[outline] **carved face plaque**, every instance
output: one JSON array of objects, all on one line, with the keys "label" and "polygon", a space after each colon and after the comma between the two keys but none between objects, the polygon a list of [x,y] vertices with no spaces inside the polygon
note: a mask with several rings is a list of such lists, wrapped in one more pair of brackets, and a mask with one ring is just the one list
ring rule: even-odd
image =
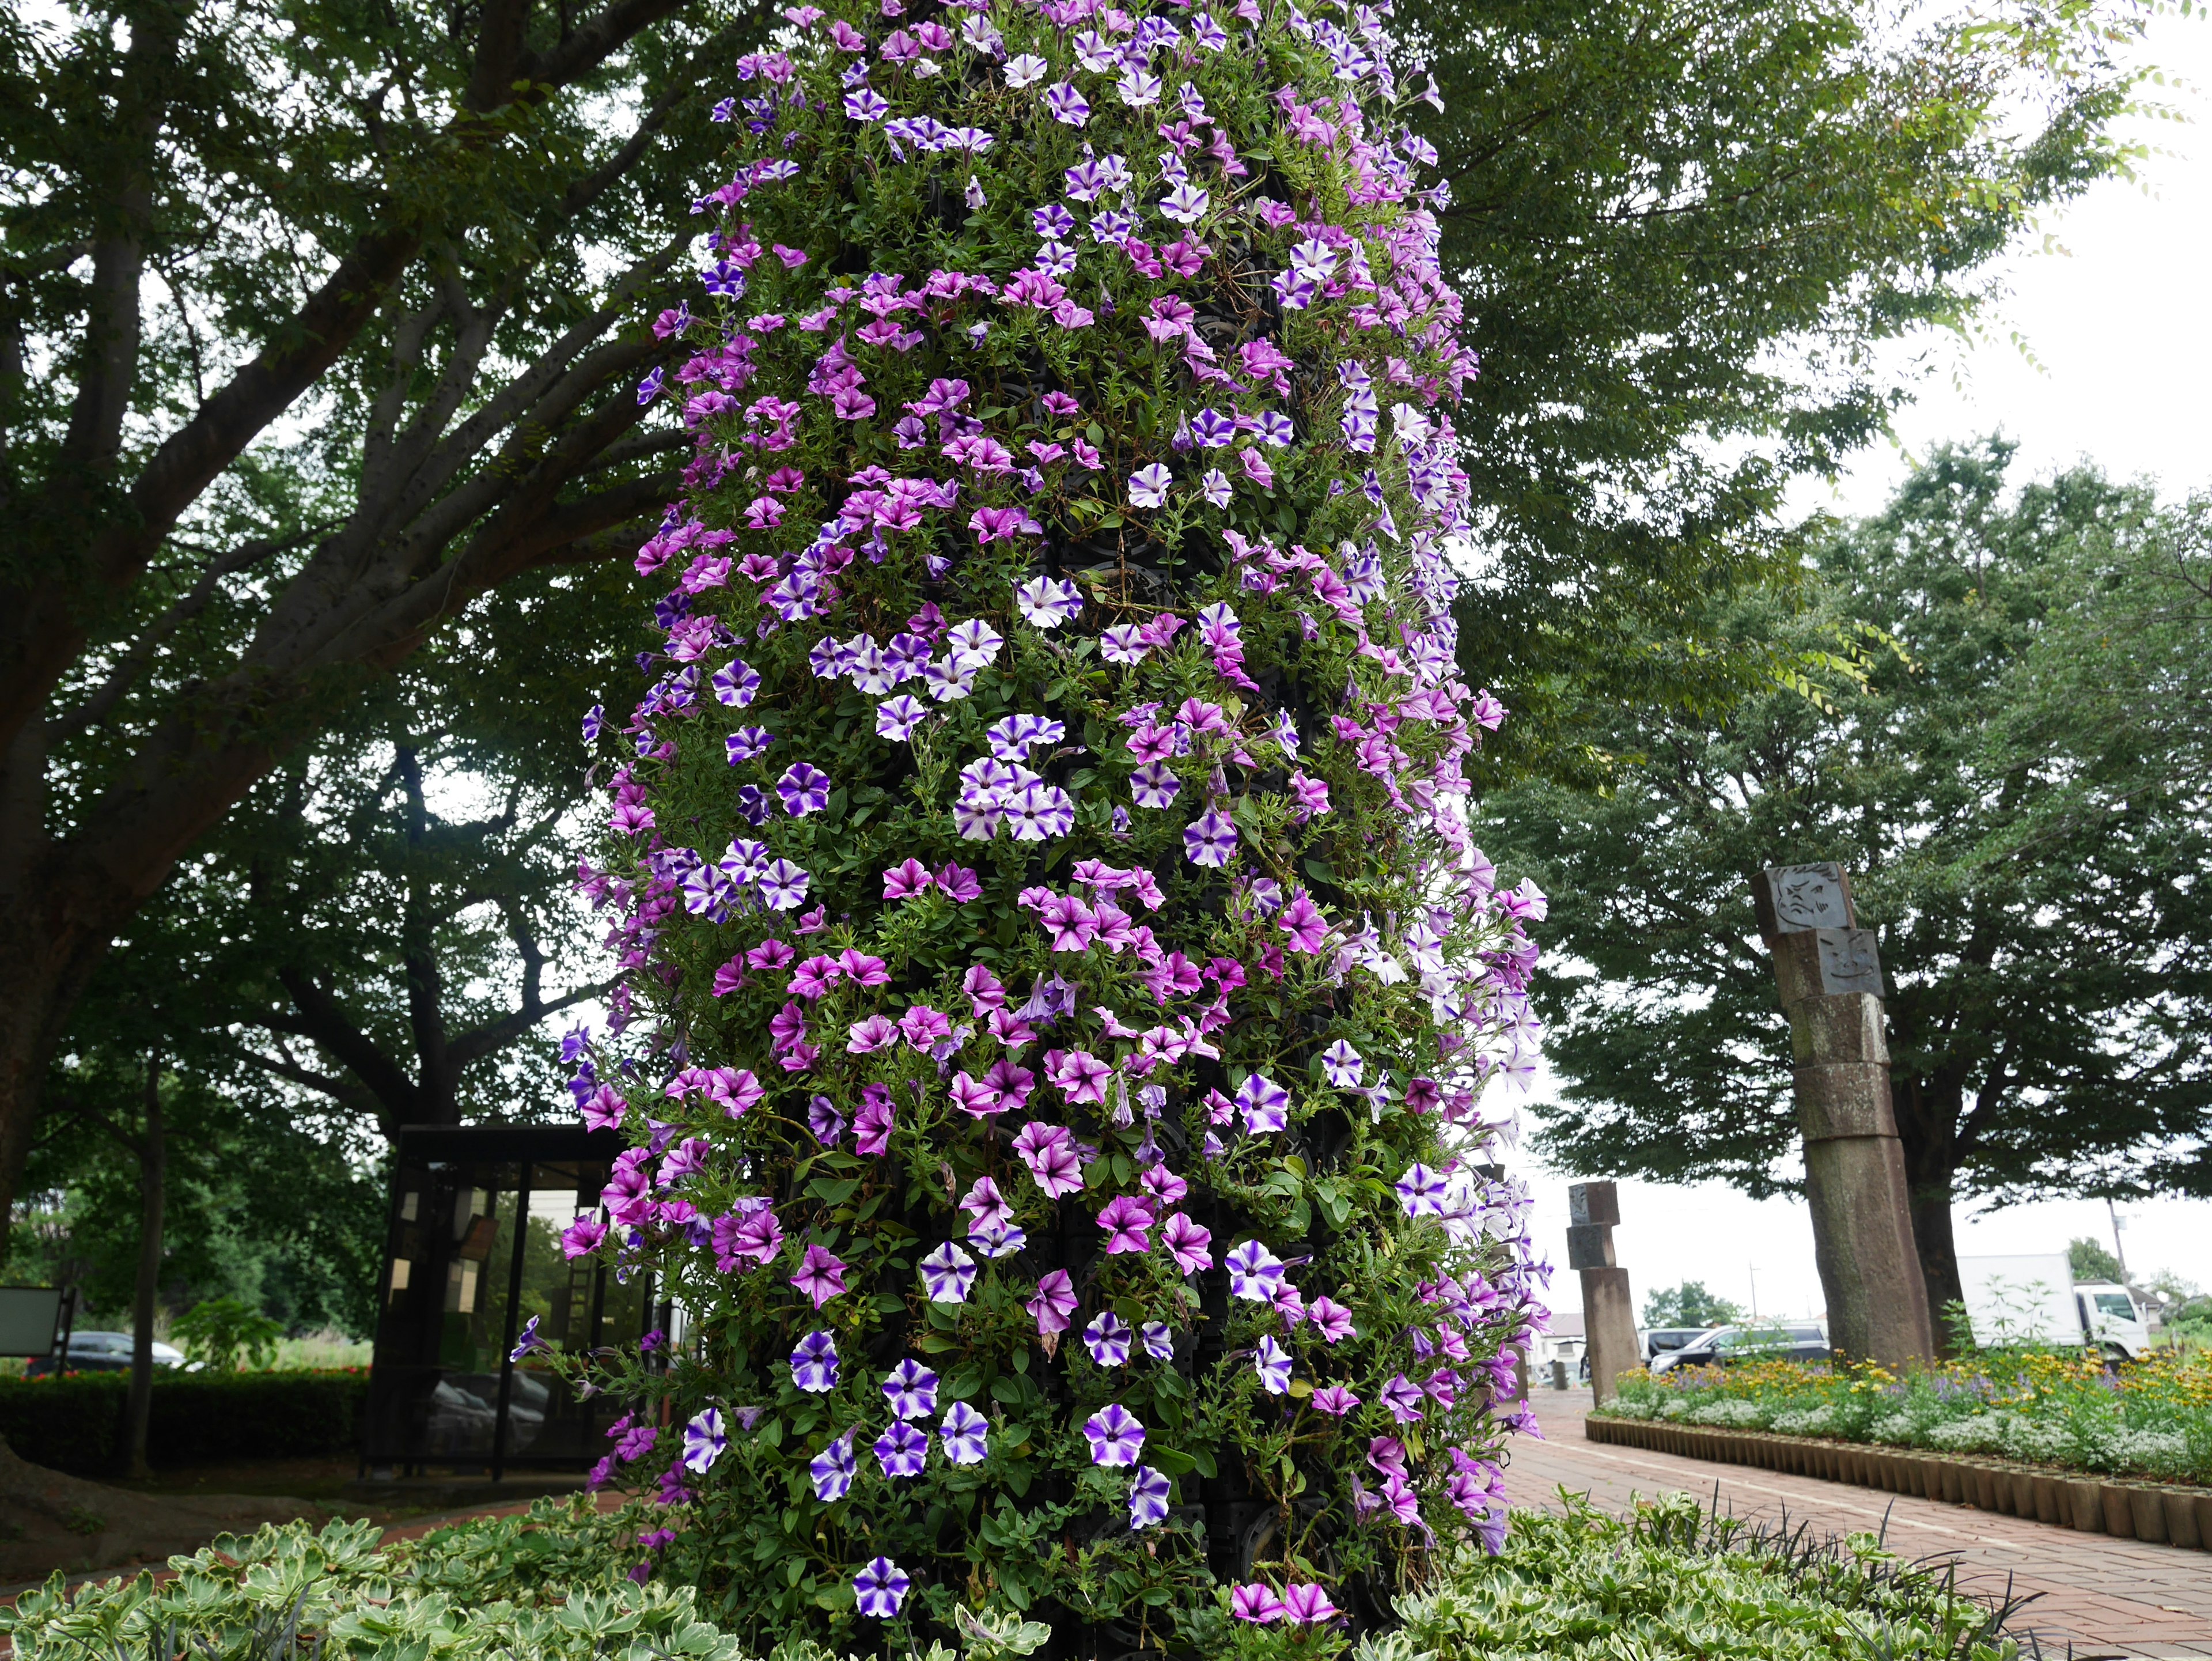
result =
[{"label": "carved face plaque", "polygon": [[1773,867],[1768,872],[1777,919],[1784,931],[1849,928],[1852,924],[1839,867],[1832,862]]},{"label": "carved face plaque", "polygon": [[1883,995],[1882,978],[1878,959],[1875,930],[1838,928],[1820,929],[1817,934],[1821,991],[1827,995],[1868,993],[1878,997]]}]

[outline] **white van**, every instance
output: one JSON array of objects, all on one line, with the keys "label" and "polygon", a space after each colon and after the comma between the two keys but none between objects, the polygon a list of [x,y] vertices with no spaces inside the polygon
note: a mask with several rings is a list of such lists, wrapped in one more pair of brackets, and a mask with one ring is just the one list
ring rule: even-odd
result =
[{"label": "white van", "polygon": [[2060,1348],[2095,1347],[2114,1359],[2137,1359],[2149,1349],[2152,1342],[2146,1315],[2126,1287],[2111,1283],[2075,1283],[2065,1253],[1962,1256],[1958,1261],[1964,1300],[1976,1342],[1985,1347],[2027,1342]]}]

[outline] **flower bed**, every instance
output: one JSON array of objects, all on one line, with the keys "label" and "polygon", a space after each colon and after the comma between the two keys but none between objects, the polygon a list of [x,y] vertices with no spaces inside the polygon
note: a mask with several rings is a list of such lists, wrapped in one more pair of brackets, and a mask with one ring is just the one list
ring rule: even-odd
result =
[{"label": "flower bed", "polygon": [[1684,1368],[1657,1377],[1624,1377],[1620,1397],[1601,1411],[1609,1415],[1966,1454],[1983,1453],[2110,1475],[2140,1475],[2185,1482],[2212,1483],[2212,1356],[2164,1350],[2108,1375],[2099,1359],[2043,1353],[1991,1353],[1894,1374],[1878,1366],[1833,1367],[1777,1361],[1728,1368]]}]

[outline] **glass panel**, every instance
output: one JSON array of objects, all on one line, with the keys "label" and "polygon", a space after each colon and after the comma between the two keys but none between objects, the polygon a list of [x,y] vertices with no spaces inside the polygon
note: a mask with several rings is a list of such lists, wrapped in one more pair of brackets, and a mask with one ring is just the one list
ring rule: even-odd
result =
[{"label": "glass panel", "polygon": [[2123,1320],[2131,1321],[2136,1319],[2136,1311],[2130,1298],[2123,1293],[2100,1293],[2094,1295],[2094,1299],[2100,1311],[2105,1315]]},{"label": "glass panel", "polygon": [[[595,1259],[568,1260],[561,1244],[561,1234],[577,1216],[594,1209],[605,1172],[603,1167],[541,1163],[532,1167],[519,1318],[538,1318],[540,1335],[566,1351],[588,1347],[600,1270]],[[562,1457],[586,1462],[597,1457],[598,1403],[576,1401],[569,1386],[533,1357],[515,1366],[511,1389],[507,1455],[532,1460]]]}]

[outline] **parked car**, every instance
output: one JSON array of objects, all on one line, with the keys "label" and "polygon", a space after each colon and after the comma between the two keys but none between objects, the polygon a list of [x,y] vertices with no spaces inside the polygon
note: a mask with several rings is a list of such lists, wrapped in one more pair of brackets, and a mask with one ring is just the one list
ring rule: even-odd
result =
[{"label": "parked car", "polygon": [[1647,1366],[1660,1354],[1674,1351],[1703,1337],[1713,1329],[1707,1327],[1673,1327],[1644,1329],[1639,1333],[1639,1343],[1643,1357]]},{"label": "parked car", "polygon": [[1683,1366],[1738,1365],[1744,1362],[1783,1360],[1808,1362],[1829,1360],[1832,1355],[1824,1323],[1752,1326],[1735,1325],[1710,1329],[1677,1348],[1654,1356],[1649,1369],[1655,1377]]},{"label": "parked car", "polygon": [[[52,1355],[30,1359],[24,1372],[33,1378],[57,1372],[128,1371],[132,1364],[134,1340],[130,1334],[100,1331],[76,1331],[70,1334],[64,1356],[58,1360]],[[151,1347],[154,1363],[160,1367],[197,1369],[180,1350],[156,1340]]]}]

